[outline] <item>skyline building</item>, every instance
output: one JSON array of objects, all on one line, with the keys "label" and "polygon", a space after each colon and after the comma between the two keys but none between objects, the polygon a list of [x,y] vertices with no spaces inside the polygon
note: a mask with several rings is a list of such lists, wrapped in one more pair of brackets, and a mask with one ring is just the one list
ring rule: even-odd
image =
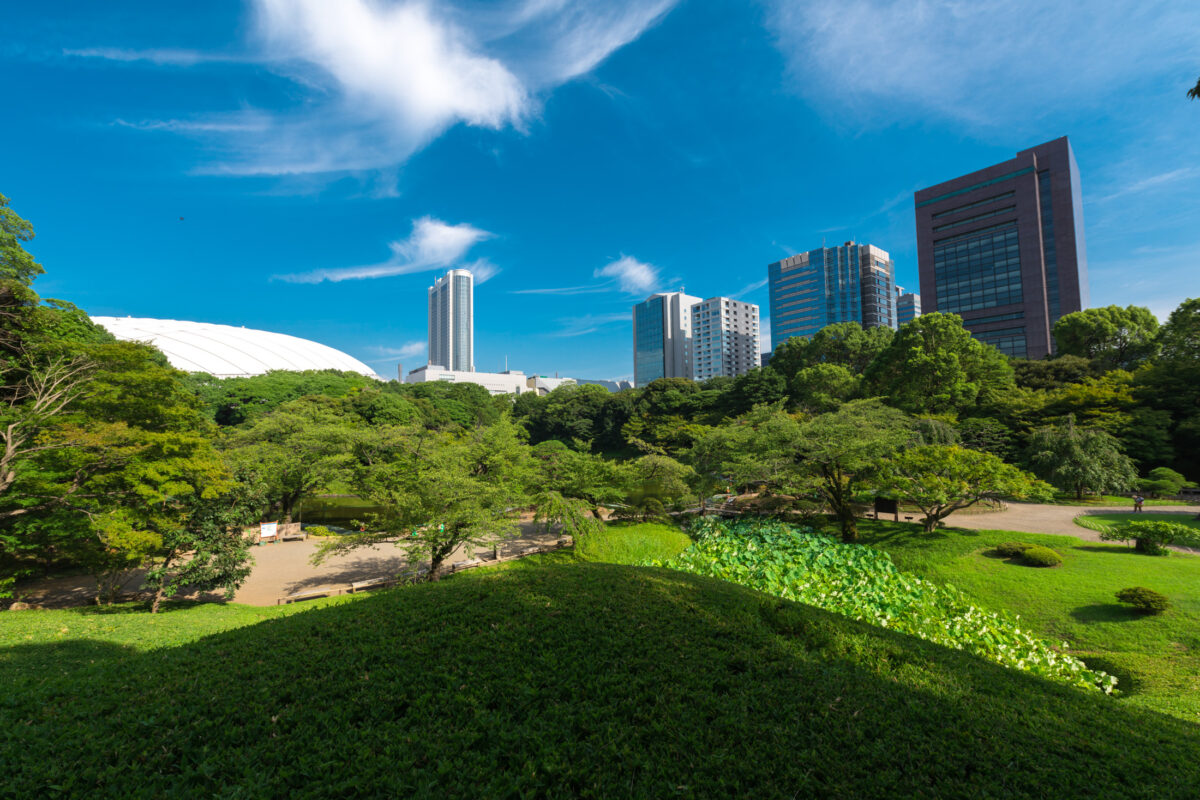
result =
[{"label": "skyline building", "polygon": [[828,325],[841,322],[858,322],[864,327],[897,327],[894,263],[887,252],[873,245],[849,241],[838,247],[813,249],[768,265],[772,347],[793,336],[810,336]]},{"label": "skyline building", "polygon": [[634,386],[641,387],[659,378],[670,377],[692,378],[691,349],[691,310],[694,305],[701,302],[701,298],[678,292],[654,293],[633,309]]},{"label": "skyline building", "polygon": [[693,379],[699,381],[718,376],[736,377],[760,365],[759,305],[717,296],[693,305],[691,314],[692,332],[691,354]]},{"label": "skyline building", "polygon": [[896,303],[897,327],[911,321],[921,315],[921,299],[919,294],[908,292],[901,286],[896,286]]},{"label": "skyline building", "polygon": [[433,286],[428,289],[428,364],[452,372],[474,372],[473,301],[473,274],[467,269],[452,269],[436,280]]},{"label": "skyline building", "polygon": [[1087,307],[1089,303],[1079,170],[1066,136],[1019,152],[1014,158],[918,191],[914,195],[921,294],[925,310],[959,314],[972,335],[1011,356],[1039,359],[1053,351],[1052,326],[1061,316]]}]

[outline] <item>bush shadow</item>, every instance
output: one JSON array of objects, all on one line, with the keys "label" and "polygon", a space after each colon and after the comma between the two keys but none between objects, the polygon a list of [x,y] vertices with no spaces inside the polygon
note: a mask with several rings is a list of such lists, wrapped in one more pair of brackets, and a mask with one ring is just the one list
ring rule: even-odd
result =
[{"label": "bush shadow", "polygon": [[1141,618],[1146,615],[1140,613],[1133,608],[1115,603],[1099,603],[1079,607],[1070,611],[1070,616],[1076,620],[1083,623],[1114,622],[1120,623],[1133,621]]}]

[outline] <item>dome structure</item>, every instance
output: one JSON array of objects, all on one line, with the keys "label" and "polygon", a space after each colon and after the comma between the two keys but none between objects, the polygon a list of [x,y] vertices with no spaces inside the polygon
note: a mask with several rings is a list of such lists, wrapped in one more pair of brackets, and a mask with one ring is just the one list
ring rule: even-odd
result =
[{"label": "dome structure", "polygon": [[143,318],[97,316],[90,318],[120,340],[148,343],[161,350],[174,368],[189,372],[203,372],[221,378],[254,376],[274,370],[300,371],[329,369],[359,373],[374,378],[379,378],[367,365],[343,352],[319,343],[284,334],[219,324]]}]

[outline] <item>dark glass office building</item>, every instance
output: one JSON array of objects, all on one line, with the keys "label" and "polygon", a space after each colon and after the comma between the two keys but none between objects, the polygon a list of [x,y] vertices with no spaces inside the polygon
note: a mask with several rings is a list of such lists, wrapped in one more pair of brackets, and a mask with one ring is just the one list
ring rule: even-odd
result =
[{"label": "dark glass office building", "polygon": [[1009,355],[1037,359],[1053,351],[1052,327],[1059,317],[1089,306],[1087,272],[1078,166],[1066,136],[1018,153],[1015,158],[915,193],[915,208],[922,305],[925,314],[933,311],[959,314],[972,335]]}]

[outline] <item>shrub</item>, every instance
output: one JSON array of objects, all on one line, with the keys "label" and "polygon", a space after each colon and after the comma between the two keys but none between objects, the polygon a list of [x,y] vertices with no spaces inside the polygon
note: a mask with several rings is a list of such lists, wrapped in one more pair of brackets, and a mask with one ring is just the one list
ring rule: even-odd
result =
[{"label": "shrub", "polygon": [[1145,587],[1130,587],[1117,591],[1116,596],[1119,601],[1133,606],[1139,611],[1146,614],[1159,614],[1171,607],[1168,598],[1161,594]]},{"label": "shrub", "polygon": [[304,529],[305,533],[312,536],[323,537],[334,536],[336,533],[326,526],[314,525]]},{"label": "shrub", "polygon": [[1027,543],[1013,542],[1005,542],[995,547],[994,552],[998,555],[1007,558],[1011,558],[1020,557],[1025,551],[1034,546]]},{"label": "shrub", "polygon": [[726,580],[786,599],[796,601],[970,653],[1002,665],[1081,687],[1112,692],[1117,679],[1088,666],[1033,635],[1011,615],[979,608],[959,590],[898,571],[888,554],[867,546],[840,543],[806,529],[764,520],[730,522],[712,519],[692,527],[693,545],[668,561],[648,561],[649,566],[658,566]]},{"label": "shrub", "polygon": [[1152,520],[1122,522],[1100,532],[1100,539],[1106,541],[1134,541],[1136,551],[1151,555],[1169,555],[1168,545],[1180,545],[1192,547],[1200,547],[1200,532],[1180,523]]},{"label": "shrub", "polygon": [[1053,550],[1046,547],[1034,545],[1027,547],[1021,555],[1022,562],[1028,566],[1041,567],[1055,567],[1061,565],[1062,561],[1061,557]]}]

